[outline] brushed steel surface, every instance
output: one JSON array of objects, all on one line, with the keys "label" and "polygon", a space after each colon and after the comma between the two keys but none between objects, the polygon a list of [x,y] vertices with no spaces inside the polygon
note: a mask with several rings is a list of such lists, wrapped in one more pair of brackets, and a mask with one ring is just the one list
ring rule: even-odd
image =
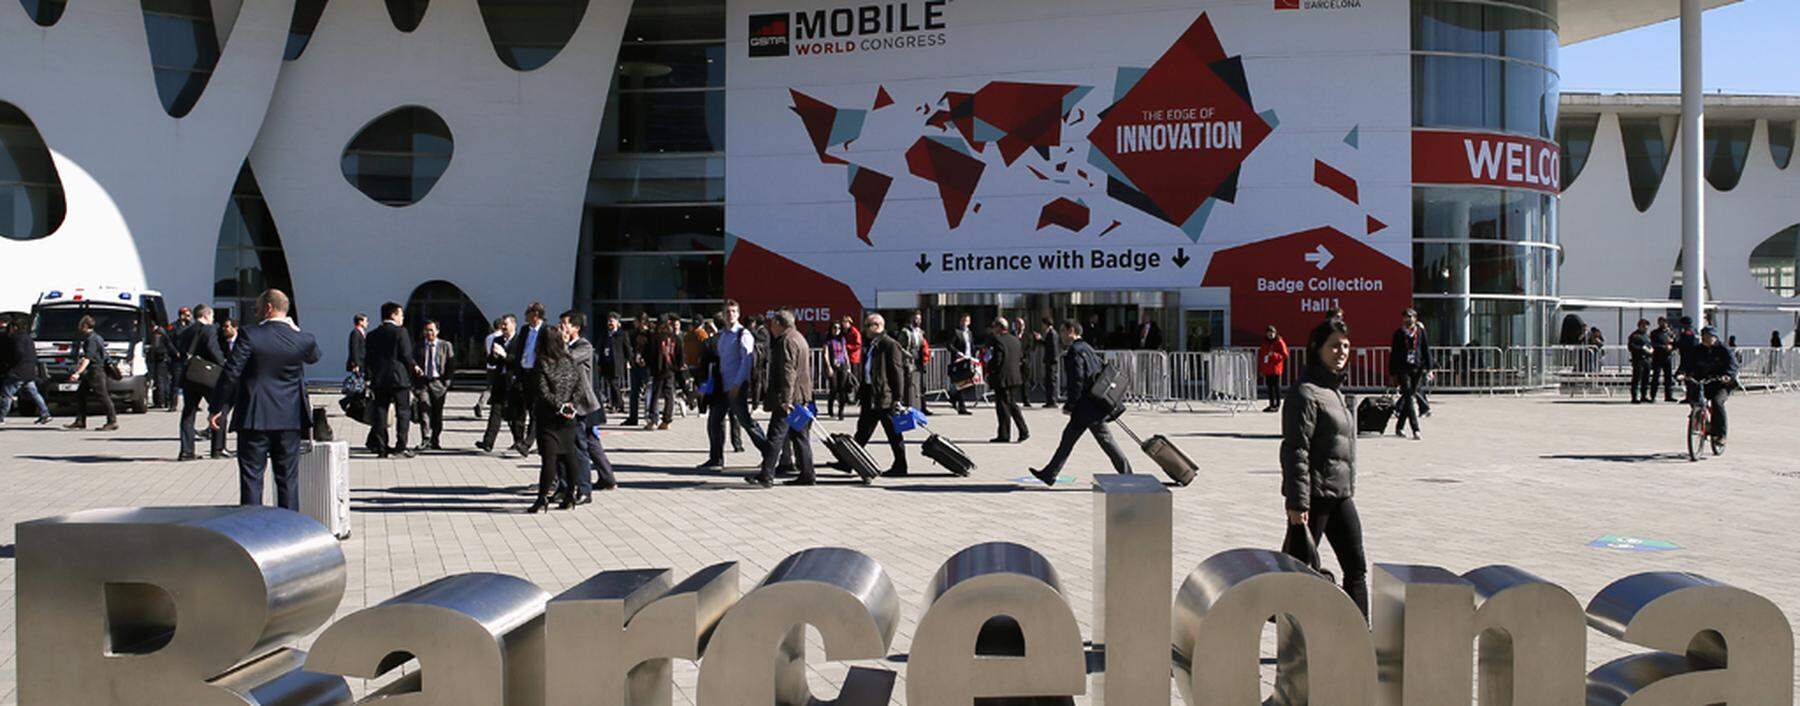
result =
[{"label": "brushed steel surface", "polygon": [[1373,706],[1376,686],[1376,663],[1369,631],[1359,610],[1341,590],[1302,563],[1282,553],[1258,549],[1236,549],[1213,555],[1193,570],[1178,591],[1174,607],[1172,644],[1177,686],[1190,706],[1240,706],[1261,702],[1259,667],[1262,631],[1271,617],[1276,618],[1278,651],[1274,703],[1325,706]]},{"label": "brushed steel surface", "polygon": [[345,588],[345,558],[336,540],[321,524],[296,513],[269,507],[162,507],[93,510],[23,523],[16,526],[19,700],[22,706],[67,706],[73,704],[199,705],[256,703],[229,689],[206,683],[319,627],[334,614]]},{"label": "brushed steel surface", "polygon": [[602,572],[549,601],[547,612],[545,676],[549,703],[558,706],[670,706],[674,696],[673,659],[700,660],[707,637],[740,594],[738,564],[724,563],[705,568],[677,586],[667,568]]},{"label": "brushed steel surface", "polygon": [[[1647,572],[1617,580],[1600,591],[1587,606],[1588,621],[1595,629],[1624,641],[1657,651],[1685,656],[1695,673],[1667,675],[1642,689],[1659,693],[1693,692],[1699,700],[1690,703],[1722,703],[1767,706],[1792,706],[1794,640],[1791,625],[1781,610],[1768,599],[1697,574],[1677,572]],[[1632,698],[1632,704],[1676,702],[1659,698]],[[1591,682],[1604,668],[1590,675]]]},{"label": "brushed steel surface", "polygon": [[1093,478],[1093,582],[1092,641],[1096,650],[1105,653],[1104,670],[1095,677],[1092,699],[1096,706],[1165,706],[1171,701],[1170,670],[1164,662],[1170,648],[1163,638],[1172,618],[1172,495],[1160,480],[1147,475],[1098,474]]},{"label": "brushed steel surface", "polygon": [[[950,557],[937,572],[925,594],[925,612],[914,633],[907,671],[907,703],[919,706],[964,706],[979,698],[1070,697],[1086,692],[1085,659],[1080,629],[1062,591],[1054,566],[1038,552],[1018,544],[995,542],[971,546]],[[1018,649],[1004,649],[1005,654],[984,654],[980,648],[984,628],[1017,633],[1002,642],[1017,642]]]},{"label": "brushed steel surface", "polygon": [[[805,625],[817,629],[823,640],[827,660],[869,660],[885,658],[898,622],[899,600],[891,579],[876,561],[857,551],[840,548],[815,548],[788,556],[755,588],[727,611],[712,635],[699,673],[698,700],[708,706],[805,706],[815,699],[807,685]],[[890,670],[852,669],[835,703],[845,706],[879,706],[888,703],[894,677]]]},{"label": "brushed steel surface", "polygon": [[419,670],[371,694],[369,699],[396,706],[542,706],[544,702],[544,613],[550,595],[526,580],[501,574],[473,573],[444,577],[342,618],[322,633],[315,642],[305,664],[310,671],[373,679],[403,666],[407,655],[417,658]]},{"label": "brushed steel surface", "polygon": [[[1378,702],[1385,705],[1466,703],[1479,675],[1479,703],[1483,706],[1578,706],[1584,697],[1585,632],[1581,606],[1567,591],[1525,571],[1507,566],[1482,567],[1460,577],[1436,566],[1376,564],[1372,597],[1373,634],[1379,669]],[[1475,645],[1479,644],[1479,668]]]}]

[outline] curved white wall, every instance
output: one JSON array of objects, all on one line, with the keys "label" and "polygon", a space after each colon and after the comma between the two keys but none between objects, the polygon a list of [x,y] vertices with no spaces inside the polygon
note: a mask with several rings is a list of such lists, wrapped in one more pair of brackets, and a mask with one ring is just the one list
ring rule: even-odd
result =
[{"label": "curved white wall", "polygon": [[[282,70],[269,116],[251,154],[252,165],[280,232],[306,327],[334,342],[359,310],[374,316],[383,301],[403,302],[417,285],[440,278],[458,286],[489,317],[522,310],[531,300],[542,300],[553,313],[571,302],[583,205],[592,158],[630,1],[592,0],[574,38],[548,65],[529,72],[515,71],[499,61],[474,0],[432,0],[420,26],[411,34],[397,31],[381,2],[329,2],[304,54]],[[344,179],[340,164],[344,147],[369,121],[401,105],[424,105],[444,118],[455,140],[450,165],[425,199],[397,209],[373,202]],[[321,370],[340,369],[345,350],[329,345]]]},{"label": "curved white wall", "polygon": [[46,238],[32,241],[0,240],[0,261],[8,264],[0,282],[0,310],[24,309],[46,288],[103,284],[161,289],[174,305],[210,301],[219,228],[230,190],[268,110],[293,9],[293,0],[261,0],[231,8],[219,18],[224,41],[220,61],[196,107],[183,119],[170,118],[163,109],[153,81],[145,25],[139,0],[74,0],[54,27],[36,26],[15,1],[0,2],[0,99],[29,115],[49,147],[66,195],[67,215],[61,226]]},{"label": "curved white wall", "polygon": [[[1651,207],[1640,214],[1632,201],[1617,113],[1602,114],[1589,159],[1576,180],[1564,193],[1560,204],[1559,235],[1566,256],[1558,279],[1562,297],[1594,297],[1666,300],[1670,279],[1681,249],[1680,142],[1687,137],[1678,133],[1667,170]],[[1783,170],[1776,167],[1769,146],[1768,121],[1758,119],[1742,179],[1734,189],[1724,192],[1706,184],[1706,264],[1711,301],[1757,304],[1800,303],[1775,296],[1751,277],[1747,264],[1751,252],[1758,244],[1783,229],[1800,222],[1800,160]],[[1766,345],[1771,329],[1791,336],[1795,325],[1792,315],[1733,312],[1730,318],[1730,332],[1739,336],[1742,345]],[[1603,318],[1594,324],[1607,328],[1610,323]]]}]

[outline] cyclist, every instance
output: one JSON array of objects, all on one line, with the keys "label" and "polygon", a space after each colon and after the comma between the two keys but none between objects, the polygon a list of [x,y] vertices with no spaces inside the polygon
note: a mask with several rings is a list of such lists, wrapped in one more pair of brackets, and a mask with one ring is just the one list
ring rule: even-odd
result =
[{"label": "cyclist", "polygon": [[1709,404],[1711,412],[1710,432],[1718,447],[1723,448],[1727,434],[1727,421],[1725,405],[1738,369],[1734,353],[1718,339],[1716,330],[1709,326],[1701,330],[1698,343],[1683,354],[1681,377],[1685,380],[1689,404],[1698,404],[1702,400]]}]

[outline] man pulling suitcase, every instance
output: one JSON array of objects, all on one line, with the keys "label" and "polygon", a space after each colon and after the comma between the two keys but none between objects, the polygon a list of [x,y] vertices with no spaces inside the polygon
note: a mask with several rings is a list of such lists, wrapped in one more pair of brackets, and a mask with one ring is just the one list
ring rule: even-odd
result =
[{"label": "man pulling suitcase", "polygon": [[1129,461],[1106,428],[1107,422],[1116,416],[1114,404],[1094,395],[1094,383],[1103,376],[1104,365],[1098,353],[1082,339],[1083,329],[1079,322],[1066,321],[1060,331],[1066,350],[1063,358],[1064,411],[1070,417],[1055,453],[1044,469],[1032,469],[1030,473],[1048,486],[1054,485],[1065,462],[1083,433],[1091,434],[1112,463],[1117,474],[1132,473]]}]

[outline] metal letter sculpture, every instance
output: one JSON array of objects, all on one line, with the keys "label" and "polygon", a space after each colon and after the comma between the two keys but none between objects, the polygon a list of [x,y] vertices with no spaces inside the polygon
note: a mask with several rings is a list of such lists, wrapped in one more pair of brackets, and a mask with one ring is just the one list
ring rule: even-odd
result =
[{"label": "metal letter sculpture", "polygon": [[[898,623],[899,600],[893,584],[880,565],[862,553],[840,548],[814,548],[794,554],[781,561],[757,587],[728,610],[714,632],[699,673],[698,702],[711,706],[807,706],[813,698],[807,683],[805,625],[816,627],[823,639],[828,660],[884,659]],[[881,706],[888,703],[895,678],[893,671],[853,668],[834,703],[840,706]]]},{"label": "metal letter sculpture", "polygon": [[1171,623],[1172,543],[1172,494],[1160,481],[1148,475],[1095,475],[1094,479],[1093,538],[1093,645],[1105,655],[1104,671],[1096,679],[1093,696],[1094,706],[1168,706],[1171,697],[1169,671],[1164,662],[1170,648],[1164,638]]},{"label": "metal letter sculpture", "polygon": [[405,664],[409,656],[417,658],[420,667],[365,698],[390,706],[543,706],[544,614],[549,595],[526,580],[499,574],[469,573],[442,578],[357,612],[330,626],[315,642],[306,666],[318,672],[376,679]]},{"label": "metal letter sculpture", "polygon": [[[1085,660],[1080,629],[1061,590],[1059,579],[1050,562],[1037,552],[1017,544],[998,542],[972,546],[949,558],[936,574],[926,594],[926,611],[916,629],[908,664],[907,701],[914,706],[968,706],[983,697],[1066,697],[1085,693]],[[1017,645],[1009,645],[1008,654],[985,654],[978,648],[985,625],[1004,625],[1000,630],[1016,633]]]},{"label": "metal letter sculpture", "polygon": [[1587,606],[1588,621],[1595,629],[1624,641],[1656,650],[1615,660],[1599,667],[1589,676],[1589,704],[1644,706],[1685,706],[1720,703],[1736,706],[1793,706],[1794,644],[1792,629],[1781,609],[1765,598],[1692,573],[1652,572],[1619,579],[1602,590]]},{"label": "metal letter sculpture", "polygon": [[1217,554],[1201,563],[1188,577],[1178,592],[1174,610],[1173,642],[1177,684],[1189,706],[1238,706],[1261,703],[1259,669],[1261,634],[1270,617],[1276,617],[1279,647],[1275,704],[1326,706],[1373,706],[1377,669],[1369,632],[1360,612],[1342,591],[1296,559],[1280,553],[1256,549],[1238,549]]},{"label": "metal letter sculpture", "polygon": [[1438,567],[1376,564],[1372,612],[1373,632],[1381,679],[1378,701],[1384,706],[1411,704],[1466,704],[1474,685],[1471,681],[1477,639],[1480,646],[1479,703],[1483,706],[1581,706],[1585,697],[1585,624],[1581,605],[1566,590],[1522,570],[1506,566],[1489,566],[1458,576]]},{"label": "metal letter sculpture", "polygon": [[336,539],[320,524],[300,514],[261,507],[178,507],[96,510],[22,523],[16,527],[19,701],[24,706],[276,706],[348,704],[352,698],[343,678],[298,671],[306,653],[278,647],[323,625],[338,607],[345,585],[345,559]]},{"label": "metal letter sculpture", "polygon": [[550,704],[557,706],[670,706],[674,694],[673,659],[700,660],[708,637],[740,595],[738,564],[724,563],[706,568],[676,586],[668,569],[613,571],[601,573],[557,596],[548,605],[545,674]]}]

